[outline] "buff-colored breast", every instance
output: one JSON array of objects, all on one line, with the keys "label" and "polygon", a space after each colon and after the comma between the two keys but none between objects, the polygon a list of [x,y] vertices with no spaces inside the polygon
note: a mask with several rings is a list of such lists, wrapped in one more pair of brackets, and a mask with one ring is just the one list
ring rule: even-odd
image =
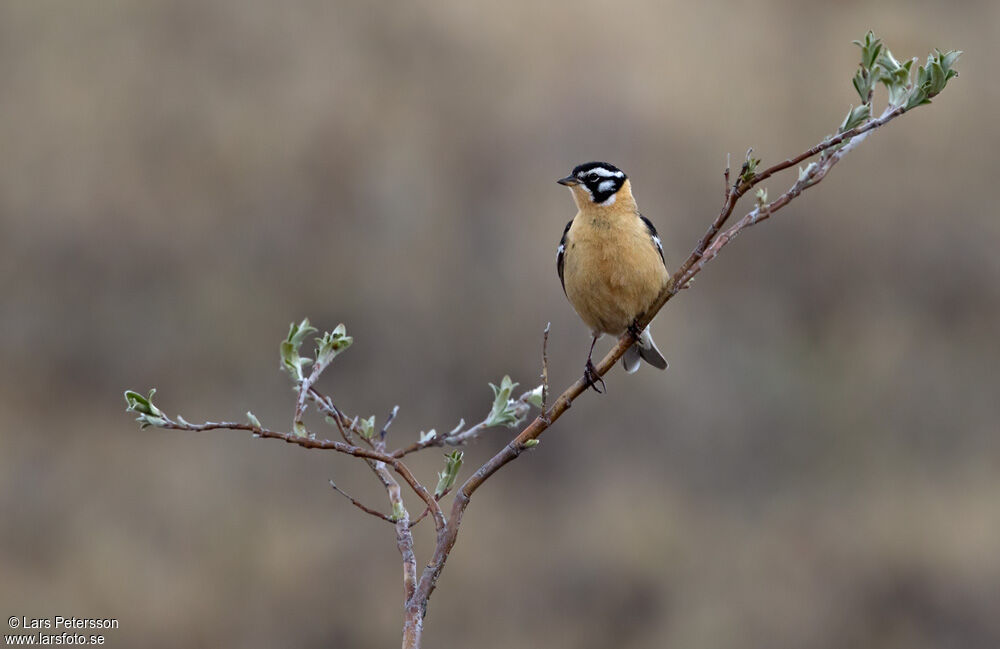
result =
[{"label": "buff-colored breast", "polygon": [[578,214],[567,234],[564,262],[564,283],[567,297],[583,321],[595,332],[619,335],[649,307],[669,279],[669,275],[645,226],[634,211],[593,210]]}]

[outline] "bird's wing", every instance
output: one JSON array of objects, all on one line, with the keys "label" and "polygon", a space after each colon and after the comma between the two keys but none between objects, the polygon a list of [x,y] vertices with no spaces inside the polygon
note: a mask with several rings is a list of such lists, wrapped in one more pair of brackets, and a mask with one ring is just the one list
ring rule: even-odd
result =
[{"label": "bird's wing", "polygon": [[655,246],[665,266],[664,254],[661,241],[654,226],[650,220],[640,214],[640,218],[645,225],[652,242]]},{"label": "bird's wing", "polygon": [[567,224],[562,235],[557,251],[557,271],[565,294],[564,272],[565,258],[565,245],[568,232],[573,222],[571,219]]}]

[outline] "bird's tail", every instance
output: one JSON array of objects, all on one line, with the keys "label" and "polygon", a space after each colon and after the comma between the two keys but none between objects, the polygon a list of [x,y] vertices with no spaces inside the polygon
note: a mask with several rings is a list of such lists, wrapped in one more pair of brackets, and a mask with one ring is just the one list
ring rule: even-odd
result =
[{"label": "bird's tail", "polygon": [[664,371],[669,365],[657,348],[647,327],[640,336],[638,341],[626,351],[622,358],[622,363],[627,373],[633,373],[638,370],[640,363],[640,359],[644,360],[651,365]]}]

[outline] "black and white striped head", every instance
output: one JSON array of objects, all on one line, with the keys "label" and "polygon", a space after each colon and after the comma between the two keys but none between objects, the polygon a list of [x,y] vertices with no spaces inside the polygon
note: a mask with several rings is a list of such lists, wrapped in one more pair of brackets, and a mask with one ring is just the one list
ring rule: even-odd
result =
[{"label": "black and white striped head", "polygon": [[618,191],[623,187],[627,180],[625,173],[610,163],[602,162],[589,162],[576,166],[570,175],[557,181],[560,184],[570,187],[576,197],[578,197],[578,192],[582,190],[588,194],[590,202],[602,205],[612,205],[616,200]]}]

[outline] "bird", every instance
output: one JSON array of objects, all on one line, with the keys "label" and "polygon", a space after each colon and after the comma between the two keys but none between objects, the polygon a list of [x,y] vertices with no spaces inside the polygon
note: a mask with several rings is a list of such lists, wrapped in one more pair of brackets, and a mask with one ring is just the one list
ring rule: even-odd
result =
[{"label": "bird", "polygon": [[629,330],[637,342],[623,354],[622,363],[627,373],[637,372],[641,359],[661,370],[668,368],[667,362],[655,345],[648,327],[639,332],[636,323],[653,303],[670,278],[665,262],[661,240],[652,222],[640,214],[627,175],[611,163],[595,161],[577,165],[569,175],[556,181],[570,189],[579,212],[565,227],[557,249],[557,271],[566,297],[585,325],[592,331],[592,341],[585,368],[585,378],[589,386],[599,393],[598,383],[607,390],[604,382],[596,373],[592,359],[595,344],[602,334],[618,336]]}]

